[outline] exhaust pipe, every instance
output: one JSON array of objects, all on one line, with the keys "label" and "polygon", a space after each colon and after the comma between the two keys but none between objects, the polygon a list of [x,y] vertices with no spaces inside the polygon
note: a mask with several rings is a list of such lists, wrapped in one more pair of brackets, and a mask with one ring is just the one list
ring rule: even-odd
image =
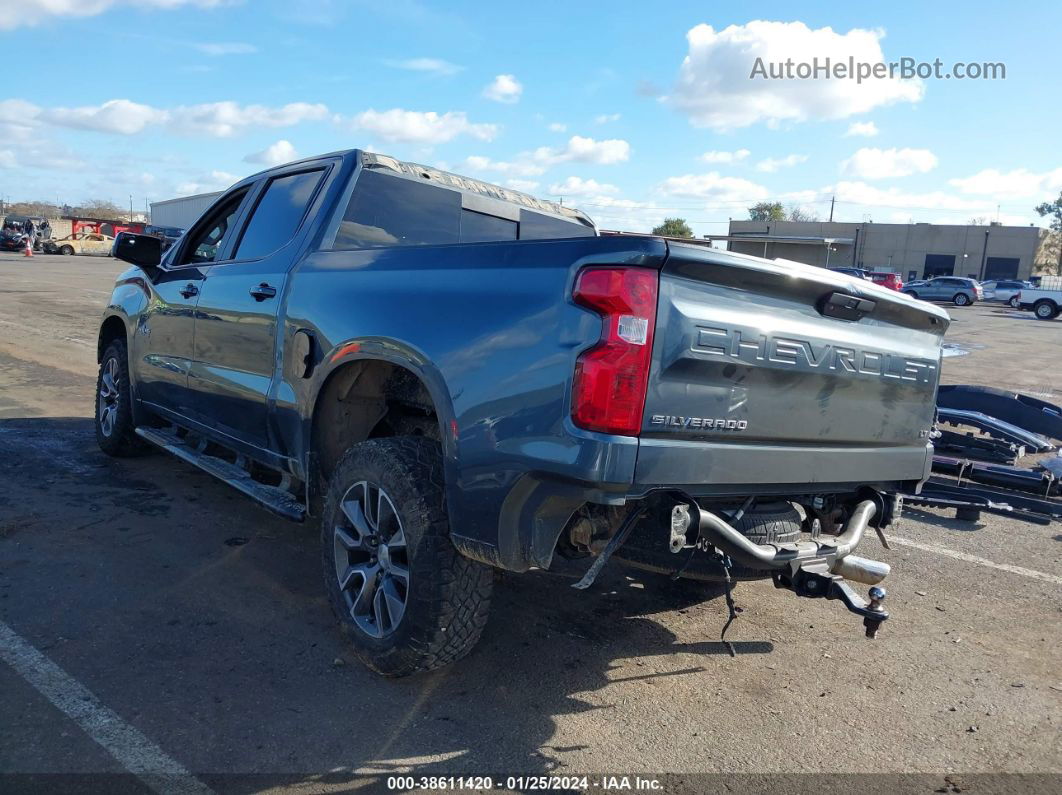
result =
[{"label": "exhaust pipe", "polygon": [[[768,569],[792,569],[792,564],[815,559],[828,559],[833,566],[849,555],[859,543],[869,523],[878,511],[872,500],[864,500],[857,504],[850,517],[844,531],[839,536],[813,541],[805,541],[778,546],[755,544],[718,515],[703,509],[697,511],[700,534],[705,537],[731,557],[753,568]],[[871,577],[870,569],[856,564],[851,569]],[[879,567],[884,566],[887,574],[887,565],[871,561],[865,561]],[[884,573],[875,583],[884,578]]]},{"label": "exhaust pipe", "polygon": [[831,573],[839,575],[846,579],[868,585],[876,585],[882,582],[889,574],[891,569],[889,564],[854,555],[848,555],[843,558],[835,560],[830,569]]}]

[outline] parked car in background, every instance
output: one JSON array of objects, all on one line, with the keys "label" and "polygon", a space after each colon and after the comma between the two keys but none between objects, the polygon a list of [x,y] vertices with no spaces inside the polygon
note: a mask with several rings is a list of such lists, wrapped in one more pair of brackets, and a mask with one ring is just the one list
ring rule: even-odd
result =
[{"label": "parked car in background", "polygon": [[1052,320],[1062,314],[1062,288],[1049,289],[1028,287],[1021,290],[1017,296],[1017,306],[1023,310],[1032,310],[1037,318],[1043,320]]},{"label": "parked car in background", "polygon": [[862,279],[869,279],[869,271],[863,269],[851,267],[834,267],[827,269],[833,272],[842,273]]},{"label": "parked car in background", "polygon": [[158,237],[162,240],[162,250],[165,251],[182,237],[186,230],[175,227],[168,227],[149,225],[144,228],[144,234],[149,234]]},{"label": "parked car in background", "polygon": [[75,254],[97,256],[110,256],[115,238],[108,235],[93,233],[75,233],[60,239],[45,241],[44,253],[68,255]]},{"label": "parked car in background", "polygon": [[981,283],[984,293],[984,300],[1005,302],[1014,307],[1018,307],[1018,295],[1021,290],[1033,288],[1031,283],[1017,280],[989,280]]},{"label": "parked car in background", "polygon": [[890,272],[871,272],[869,275],[870,280],[879,285],[898,291],[902,289],[904,285],[898,273]]},{"label": "parked car in background", "polygon": [[912,297],[928,301],[945,301],[953,303],[957,306],[967,306],[983,299],[984,294],[980,284],[974,279],[962,277],[945,276],[931,279],[921,284],[911,283],[902,288],[902,292]]}]

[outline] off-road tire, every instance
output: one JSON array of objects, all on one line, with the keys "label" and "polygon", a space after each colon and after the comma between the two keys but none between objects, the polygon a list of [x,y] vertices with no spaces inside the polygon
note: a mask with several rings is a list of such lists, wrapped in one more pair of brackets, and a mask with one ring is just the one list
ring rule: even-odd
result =
[{"label": "off-road tire", "polygon": [[[330,603],[358,658],[369,668],[385,676],[399,677],[443,667],[466,656],[477,643],[487,622],[494,577],[492,568],[459,555],[449,537],[449,527],[445,505],[442,455],[439,443],[423,437],[402,436],[368,440],[352,446],[336,465],[328,487],[321,523],[322,557],[325,582]],[[342,520],[340,502],[355,483],[372,482],[387,493],[402,524],[407,549],[409,578],[405,611],[392,632],[375,638],[362,630],[352,618],[336,575],[334,528]]]},{"label": "off-road tire", "polygon": [[953,303],[957,306],[967,306],[972,303],[971,299],[964,293],[957,293],[953,298]]},{"label": "off-road tire", "polygon": [[1059,315],[1060,310],[1051,300],[1042,300],[1033,305],[1033,311],[1036,318],[1040,320],[1053,320]]},{"label": "off-road tire", "polygon": [[[132,412],[127,346],[124,340],[116,339],[109,344],[102,357],[97,381],[94,408],[95,433],[98,445],[103,452],[114,457],[130,457],[144,454],[150,446],[136,435]],[[117,374],[111,379],[115,385],[112,423],[108,426],[103,423],[102,418],[105,391],[110,395],[113,391],[105,385],[105,375],[108,371]]]},{"label": "off-road tire", "polygon": [[[690,549],[672,554],[668,548],[668,532],[662,516],[650,516],[640,522],[627,542],[616,551],[614,557],[633,567],[663,573],[669,573],[686,564],[680,576],[685,579],[718,582],[725,579],[724,571],[716,559],[698,550],[690,558]],[[739,520],[730,523],[755,544],[782,544],[797,541],[801,535],[802,518],[799,512],[788,502],[771,502],[755,506]],[[732,579],[747,580],[764,579],[770,576],[770,571],[748,568],[734,561],[730,573]]]}]

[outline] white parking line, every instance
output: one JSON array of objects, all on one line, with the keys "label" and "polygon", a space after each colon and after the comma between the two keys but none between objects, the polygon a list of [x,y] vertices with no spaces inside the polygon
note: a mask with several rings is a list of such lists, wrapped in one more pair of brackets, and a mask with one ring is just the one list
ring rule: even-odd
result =
[{"label": "white parking line", "polygon": [[57,708],[70,718],[96,742],[112,755],[121,765],[155,792],[200,795],[213,792],[137,729],[123,721],[117,714],[102,704],[97,697],[5,624],[0,621],[0,657]]},{"label": "white parking line", "polygon": [[1062,586],[1062,577],[1014,565],[997,563],[987,559],[935,545],[918,542],[889,534],[888,539],[889,543],[906,546],[968,562],[1040,580]]}]

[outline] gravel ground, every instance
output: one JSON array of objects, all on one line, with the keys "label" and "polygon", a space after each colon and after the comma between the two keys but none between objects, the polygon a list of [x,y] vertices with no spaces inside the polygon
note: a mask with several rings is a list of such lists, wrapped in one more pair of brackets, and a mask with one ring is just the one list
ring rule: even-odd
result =
[{"label": "gravel ground", "polygon": [[[727,612],[719,592],[611,567],[592,591],[578,594],[569,588],[580,567],[501,578],[484,641],[468,659],[446,670],[398,681],[381,680],[361,668],[343,644],[323,595],[316,528],[277,520],[219,482],[162,454],[117,462],[96,450],[91,421],[97,322],[120,264],[112,259],[0,256],[0,459],[6,488],[0,496],[0,619],[166,757],[214,789],[312,791],[347,787],[357,774],[470,775],[474,774],[921,773],[912,791],[945,791],[973,773],[1054,774],[1045,778],[975,779],[965,791],[1048,789],[1060,786],[1062,531],[991,516],[975,524],[957,522],[944,512],[909,510],[893,532],[901,541],[890,552],[866,541],[865,554],[890,562],[889,620],[875,642],[864,639],[860,622],[834,603],[801,600],[764,582],[738,585],[734,595],[744,611],[728,633],[739,653],[732,659],[717,640]],[[1045,323],[1004,307],[956,308],[949,340],[968,353],[945,360],[944,381],[1016,387],[1061,403],[1060,321]],[[0,774],[124,773],[124,767],[12,664],[0,665]],[[791,786],[795,780],[735,776],[669,782],[670,790]],[[95,789],[100,779],[10,778],[21,787]],[[948,551],[1033,570],[1041,578],[947,555]],[[141,782],[118,776],[108,789],[139,791]],[[887,790],[900,789],[896,779],[876,779]],[[846,789],[874,789],[863,777]]]}]

